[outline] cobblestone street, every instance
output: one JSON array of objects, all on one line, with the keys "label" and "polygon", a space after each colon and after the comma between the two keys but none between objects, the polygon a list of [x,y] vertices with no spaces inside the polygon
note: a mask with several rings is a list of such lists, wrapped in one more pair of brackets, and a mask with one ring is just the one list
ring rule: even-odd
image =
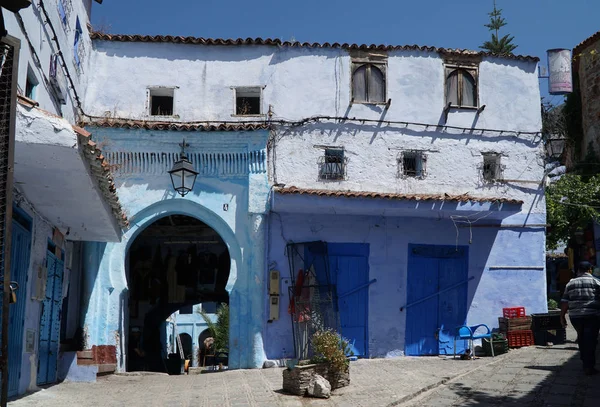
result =
[{"label": "cobblestone street", "polygon": [[[450,406],[523,405],[552,406],[598,406],[600,399],[600,376],[587,377],[583,375],[574,342],[565,345],[523,348],[495,358],[483,358],[472,361],[450,360],[435,357],[362,360],[351,363],[351,385],[334,393],[330,400],[319,400],[286,395],[281,392],[282,369],[245,370],[185,376],[169,376],[160,374],[142,375],[117,375],[100,378],[96,384],[63,383],[40,391],[9,403],[9,407],[120,406],[258,406],[383,406],[396,405],[419,406]],[[574,332],[569,331],[569,338],[573,339]]]}]

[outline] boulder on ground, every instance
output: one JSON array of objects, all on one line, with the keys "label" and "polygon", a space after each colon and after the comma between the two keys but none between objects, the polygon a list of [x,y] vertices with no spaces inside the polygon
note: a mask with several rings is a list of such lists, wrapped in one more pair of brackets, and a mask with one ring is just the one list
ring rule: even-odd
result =
[{"label": "boulder on ground", "polygon": [[331,394],[331,386],[328,380],[321,376],[316,373],[312,379],[308,387],[307,392],[309,396],[320,398],[329,398]]}]

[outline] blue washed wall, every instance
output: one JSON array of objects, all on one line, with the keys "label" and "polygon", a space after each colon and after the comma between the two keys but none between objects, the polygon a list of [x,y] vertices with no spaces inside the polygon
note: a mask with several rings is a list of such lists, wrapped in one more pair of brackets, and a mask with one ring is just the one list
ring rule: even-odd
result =
[{"label": "blue washed wall", "polygon": [[[472,238],[469,228],[459,228],[458,232],[450,219],[435,219],[400,217],[295,214],[277,213],[270,216],[270,233],[269,262],[274,262],[282,277],[281,318],[267,325],[266,355],[272,359],[282,357],[282,349],[293,350],[290,318],[286,311],[289,300],[287,290],[289,279],[288,259],[285,255],[285,244],[290,241],[303,242],[319,240],[338,243],[370,243],[369,278],[378,280],[369,287],[369,352],[372,357],[396,356],[403,353],[404,347],[406,312],[399,309],[406,305],[408,244],[469,245],[469,277],[475,277],[469,284],[468,295],[468,323],[484,323],[496,328],[504,306],[525,306],[528,313],[547,312],[545,265],[545,232],[543,228],[494,228],[480,227],[472,228]],[[506,218],[502,223],[509,225],[525,221],[526,215],[517,214]],[[528,224],[545,224],[545,214],[529,216]],[[509,269],[494,269],[504,265]],[[526,267],[538,267],[533,270]]]},{"label": "blue washed wall", "polygon": [[[96,244],[89,244],[85,261],[86,267],[85,298],[89,299],[83,311],[89,345],[116,345],[120,371],[124,369],[126,349],[124,334],[128,317],[127,302],[126,257],[128,248],[142,230],[161,217],[177,214],[195,217],[212,227],[226,243],[232,260],[229,280],[226,288],[230,294],[230,367],[235,368],[260,367],[265,359],[263,347],[264,296],[266,291],[264,283],[265,233],[268,187],[266,165],[253,167],[243,175],[220,171],[210,173],[202,169],[193,191],[183,198],[173,191],[169,177],[158,164],[141,160],[140,166],[116,169],[115,181],[120,201],[129,217],[131,225],[119,243],[110,243],[102,247]],[[156,154],[178,152],[181,141],[184,136],[189,144],[188,153],[242,149],[246,151],[265,151],[269,133],[265,131],[240,133],[236,132],[211,132],[185,133],[173,131],[156,131],[90,128],[108,157],[115,153],[131,152]],[[225,211],[223,204],[229,205]]]}]

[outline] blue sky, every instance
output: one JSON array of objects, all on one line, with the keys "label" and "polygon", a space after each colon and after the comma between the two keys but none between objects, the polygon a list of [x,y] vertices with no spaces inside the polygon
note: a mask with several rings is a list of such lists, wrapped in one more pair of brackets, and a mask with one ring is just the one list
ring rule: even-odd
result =
[{"label": "blue sky", "polygon": [[[316,42],[335,42],[391,44],[398,45],[408,44],[429,45],[441,47],[477,49],[491,34],[484,26],[489,20],[487,13],[493,8],[493,0],[303,0],[294,2],[282,0],[105,0],[102,5],[94,4],[92,23],[112,33],[135,34],[164,34],[220,38],[257,37]],[[515,35],[515,43],[519,46],[514,53],[539,56],[545,64],[545,51],[550,48],[572,48],[600,29],[600,0],[497,0],[508,23],[503,32]],[[547,86],[542,82],[543,94]]]}]

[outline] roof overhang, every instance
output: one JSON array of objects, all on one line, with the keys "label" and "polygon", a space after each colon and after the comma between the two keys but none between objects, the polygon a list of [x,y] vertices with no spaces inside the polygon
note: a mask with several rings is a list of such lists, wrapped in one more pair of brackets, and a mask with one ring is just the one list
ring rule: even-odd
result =
[{"label": "roof overhang", "polygon": [[304,189],[292,187],[276,188],[272,197],[271,210],[275,212],[290,213],[323,214],[381,216],[436,218],[458,215],[467,216],[476,213],[489,212],[488,219],[502,219],[521,211],[522,201],[503,198],[488,198],[474,197],[467,195],[439,195],[384,193]]},{"label": "roof overhang", "polygon": [[72,125],[64,119],[37,108],[35,102],[20,97],[17,112],[14,180],[15,186],[35,208],[46,219],[68,236],[68,240],[99,241],[120,241],[122,228],[127,226],[127,220],[121,209],[108,165],[97,146],[91,141],[89,133]]}]

